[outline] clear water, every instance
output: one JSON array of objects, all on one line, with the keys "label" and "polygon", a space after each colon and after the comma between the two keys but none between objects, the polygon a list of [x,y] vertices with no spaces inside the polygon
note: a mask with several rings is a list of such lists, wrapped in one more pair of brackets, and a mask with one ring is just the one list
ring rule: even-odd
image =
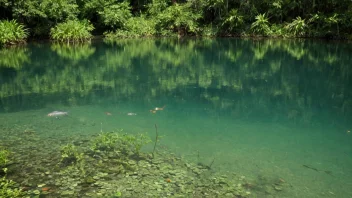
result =
[{"label": "clear water", "polygon": [[[11,130],[26,131],[32,130],[40,136],[49,138],[53,141],[74,136],[87,136],[122,128],[127,133],[146,133],[154,139],[154,124],[157,124],[161,138],[160,145],[194,163],[212,164],[213,169],[220,172],[232,171],[251,180],[281,178],[288,184],[286,188],[274,195],[258,195],[254,192],[252,197],[352,197],[352,132],[352,73],[351,56],[352,48],[351,44],[301,40],[279,40],[201,39],[197,40],[145,39],[139,40],[122,40],[112,43],[99,41],[80,45],[65,45],[42,43],[31,43],[25,46],[0,50],[0,134],[3,145],[11,134]],[[69,111],[69,116],[58,119],[45,116],[54,110]],[[155,107],[164,107],[161,111],[151,112]]]}]

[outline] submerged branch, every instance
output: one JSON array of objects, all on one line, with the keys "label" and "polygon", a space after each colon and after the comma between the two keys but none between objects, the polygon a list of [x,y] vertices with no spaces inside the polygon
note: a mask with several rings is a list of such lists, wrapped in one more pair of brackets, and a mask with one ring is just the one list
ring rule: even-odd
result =
[{"label": "submerged branch", "polygon": [[154,148],[153,149],[152,156],[154,159],[154,154],[158,140],[158,133],[157,126],[155,123],[155,130],[156,134]]}]

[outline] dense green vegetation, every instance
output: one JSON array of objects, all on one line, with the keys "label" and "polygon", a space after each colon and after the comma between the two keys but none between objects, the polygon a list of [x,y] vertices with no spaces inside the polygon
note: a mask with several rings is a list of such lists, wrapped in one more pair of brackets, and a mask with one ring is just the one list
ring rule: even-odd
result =
[{"label": "dense green vegetation", "polygon": [[[233,1],[225,0],[194,0],[188,1],[166,0],[132,0],[128,1],[106,0],[89,0],[85,1],[79,0],[20,0],[16,1],[6,0],[0,0],[0,20],[10,20],[15,19],[29,29],[31,37],[50,37],[60,40],[83,38],[89,38],[91,29],[95,29],[94,34],[104,34],[111,38],[124,37],[157,36],[174,35],[235,36],[247,36],[256,35],[282,37],[315,37],[338,38],[351,38],[352,32],[352,2],[348,0],[325,0],[321,1],[283,0],[266,0],[262,1],[246,0],[237,0]],[[68,30],[82,26],[84,27],[82,31]],[[94,26],[85,25],[90,23]],[[66,33],[70,36],[62,35]]]},{"label": "dense green vegetation", "polygon": [[6,21],[8,20],[4,20],[0,21],[0,46],[6,44],[11,44],[20,43],[24,41],[27,37],[28,35],[27,29],[25,29],[23,25],[19,24],[16,20]]},{"label": "dense green vegetation", "polygon": [[92,36],[90,32],[95,28],[87,21],[68,20],[68,21],[61,23],[57,24],[54,28],[51,28],[50,35],[53,40],[65,41],[69,42],[72,41],[74,42],[83,41],[91,38]]}]

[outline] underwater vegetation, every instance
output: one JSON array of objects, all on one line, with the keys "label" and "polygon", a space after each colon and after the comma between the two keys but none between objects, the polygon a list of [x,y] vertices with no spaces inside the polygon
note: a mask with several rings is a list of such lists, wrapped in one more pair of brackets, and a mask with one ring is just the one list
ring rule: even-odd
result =
[{"label": "underwater vegetation", "polygon": [[[103,132],[96,135],[85,137],[66,138],[59,140],[49,140],[32,133],[23,133],[23,130],[18,131],[14,130],[4,140],[8,142],[21,141],[21,145],[13,148],[13,155],[10,163],[9,158],[12,152],[0,148],[2,168],[8,168],[0,180],[0,197],[80,197],[84,196],[89,197],[141,197],[186,196],[190,197],[209,196],[250,197],[253,189],[262,189],[259,183],[247,179],[243,176],[230,172],[225,174],[215,171],[212,167],[188,162],[171,152],[164,146],[156,146],[153,156],[151,152],[143,152],[143,147],[152,142],[147,133],[127,134],[120,130],[113,132]],[[275,185],[269,182],[265,183],[268,192],[273,194],[286,189],[286,184]],[[29,155],[27,151],[28,148],[35,148]],[[19,134],[24,134],[22,139],[15,138]],[[42,147],[32,147],[40,143]],[[5,165],[13,162],[10,167]]]},{"label": "underwater vegetation", "polygon": [[94,139],[92,141],[90,149],[96,154],[104,152],[113,152],[118,155],[120,154],[124,155],[128,155],[133,154],[138,156],[142,147],[147,144],[151,142],[151,140],[147,134],[145,134],[131,135],[126,133],[122,133],[122,130],[118,132],[106,132],[101,133]]},{"label": "underwater vegetation", "polygon": [[17,183],[13,181],[6,178],[7,170],[8,170],[6,166],[7,165],[9,161],[9,157],[10,153],[9,151],[1,147],[0,148],[0,169],[1,167],[0,174],[0,197],[3,198],[13,198],[22,197],[24,194],[18,187]]},{"label": "underwater vegetation", "polygon": [[5,198],[13,198],[22,197],[26,194],[20,189],[19,190],[17,183],[13,181],[8,179],[7,180],[5,176],[0,178],[0,197]]},{"label": "underwater vegetation", "polygon": [[1,147],[0,148],[0,168],[4,167],[8,162],[9,161],[8,156],[9,158],[9,151]]}]

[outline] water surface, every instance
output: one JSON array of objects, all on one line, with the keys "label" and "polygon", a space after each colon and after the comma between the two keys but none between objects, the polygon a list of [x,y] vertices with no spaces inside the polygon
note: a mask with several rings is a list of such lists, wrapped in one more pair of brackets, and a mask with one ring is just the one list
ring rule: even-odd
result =
[{"label": "water surface", "polygon": [[[187,160],[196,163],[211,164],[213,170],[220,172],[232,171],[258,185],[278,178],[284,180],[287,185],[282,189],[270,191],[259,187],[250,189],[254,197],[352,197],[352,192],[349,188],[352,184],[352,133],[352,89],[351,44],[303,40],[264,40],[214,39],[184,40],[162,39],[142,39],[74,45],[39,43],[31,43],[26,46],[0,50],[0,123],[4,142],[11,128],[16,127],[20,130],[34,130],[38,135],[52,139],[94,135],[104,131],[122,129],[128,133],[147,133],[153,140],[156,123],[162,137],[159,147],[168,149]],[[68,111],[70,115],[60,119],[50,118],[45,115],[55,110]],[[153,111],[157,107],[164,110]]]}]

